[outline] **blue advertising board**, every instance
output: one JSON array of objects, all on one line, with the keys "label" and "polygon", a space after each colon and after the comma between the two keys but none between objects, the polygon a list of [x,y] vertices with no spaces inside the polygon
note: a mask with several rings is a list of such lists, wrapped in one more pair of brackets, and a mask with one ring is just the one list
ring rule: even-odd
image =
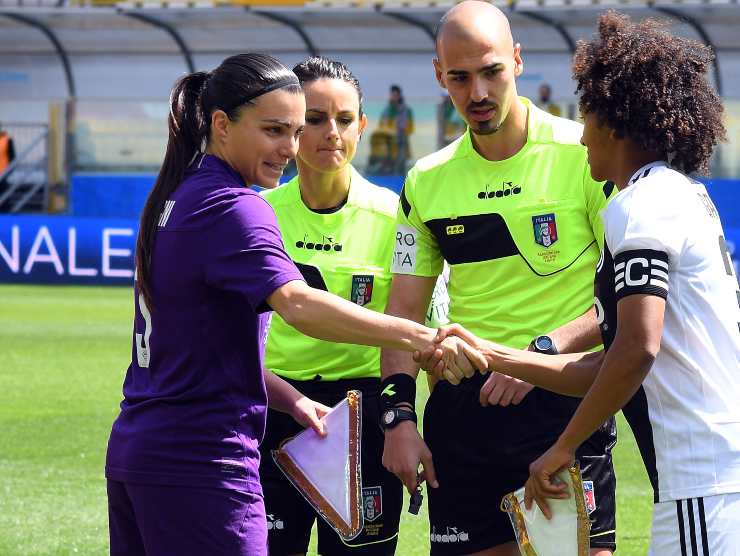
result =
[{"label": "blue advertising board", "polygon": [[[126,219],[95,219],[49,216],[20,216],[0,215],[0,283],[77,284],[131,285],[134,277],[134,255],[138,221]],[[740,268],[740,227],[726,228],[725,233],[736,271]]]},{"label": "blue advertising board", "polygon": [[0,283],[86,284],[131,285],[134,277],[134,254],[138,222],[134,220],[104,219],[89,219],[47,216],[20,216],[0,215]]}]

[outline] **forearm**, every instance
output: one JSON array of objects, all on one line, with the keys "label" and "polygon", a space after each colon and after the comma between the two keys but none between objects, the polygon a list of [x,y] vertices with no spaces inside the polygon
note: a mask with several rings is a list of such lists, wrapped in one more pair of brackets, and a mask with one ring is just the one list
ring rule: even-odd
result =
[{"label": "forearm", "polygon": [[268,406],[272,409],[285,413],[291,414],[296,402],[302,397],[302,394],[290,384],[270,371],[266,370],[264,374],[265,379],[265,383],[268,399]]},{"label": "forearm", "polygon": [[502,373],[554,392],[572,396],[584,396],[592,385],[598,373],[603,357],[603,352],[550,355],[527,351],[518,350],[490,343],[485,341],[482,352],[488,361],[490,370]]},{"label": "forearm", "polygon": [[435,331],[416,322],[396,318],[369,310],[327,292],[309,287],[300,281],[282,287],[289,289],[282,292],[280,299],[276,301],[280,308],[273,306],[288,323],[306,335],[328,341],[359,344],[412,352],[426,347],[434,339]]},{"label": "forearm", "polygon": [[[420,324],[426,321],[426,310],[430,302],[437,277],[423,278],[400,276],[395,276],[385,311],[387,315],[406,319]],[[381,373],[382,379],[397,373],[404,373],[416,378],[419,371],[419,365],[414,361],[412,352],[384,348],[381,352]]]},{"label": "forearm", "polygon": [[556,347],[560,353],[575,353],[587,351],[602,343],[601,335],[596,316],[596,309],[592,306],[585,313],[573,320],[559,327],[548,334],[552,339]]},{"label": "forearm", "polygon": [[609,418],[626,405],[638,389],[652,366],[654,358],[649,352],[637,346],[620,345],[615,341],[607,355],[595,381],[578,408],[559,440],[564,447],[575,450]]}]

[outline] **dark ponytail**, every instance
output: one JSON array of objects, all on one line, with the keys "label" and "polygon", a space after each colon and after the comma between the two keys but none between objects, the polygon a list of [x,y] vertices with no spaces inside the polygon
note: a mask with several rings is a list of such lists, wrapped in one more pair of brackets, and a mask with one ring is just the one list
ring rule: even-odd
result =
[{"label": "dark ponytail", "polygon": [[170,113],[168,119],[169,134],[164,160],[142,212],[136,250],[137,286],[151,312],[154,307],[151,288],[152,255],[158,223],[165,203],[181,183],[188,167],[205,148],[210,136],[211,113],[215,110],[223,110],[231,121],[239,121],[242,107],[250,104],[261,95],[277,89],[295,93],[301,93],[300,83],[294,74],[273,57],[264,54],[248,53],[228,57],[212,72],[196,72],[185,76],[176,83],[170,96]]}]

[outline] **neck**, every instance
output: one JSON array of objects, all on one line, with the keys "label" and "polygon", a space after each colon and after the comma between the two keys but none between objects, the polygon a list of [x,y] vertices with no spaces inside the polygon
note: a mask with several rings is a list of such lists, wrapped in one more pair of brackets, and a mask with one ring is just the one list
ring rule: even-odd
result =
[{"label": "neck", "polygon": [[497,132],[487,135],[478,135],[471,133],[472,142],[475,149],[482,157],[490,161],[498,161],[507,159],[513,156],[523,148],[527,141],[528,117],[528,109],[518,96],[515,96],[507,116]]},{"label": "neck", "polygon": [[321,172],[309,167],[298,158],[297,163],[300,185],[301,198],[306,206],[310,209],[327,209],[337,207],[348,197],[352,172],[351,166],[348,164],[338,171],[333,173]]},{"label": "neck", "polygon": [[621,156],[617,156],[618,166],[613,180],[620,191],[629,186],[629,181],[636,171],[642,167],[652,162],[664,159],[660,154],[652,151],[647,151],[633,147],[630,143],[626,143],[622,151]]}]

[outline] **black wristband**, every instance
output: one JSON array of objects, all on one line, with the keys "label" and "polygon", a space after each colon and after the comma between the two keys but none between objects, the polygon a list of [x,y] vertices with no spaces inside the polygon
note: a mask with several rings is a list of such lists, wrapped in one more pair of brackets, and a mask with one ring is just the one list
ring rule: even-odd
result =
[{"label": "black wristband", "polygon": [[413,411],[415,407],[416,386],[416,382],[414,378],[405,373],[396,373],[382,380],[381,385],[380,404],[382,409],[393,407],[403,404],[408,404]]}]

